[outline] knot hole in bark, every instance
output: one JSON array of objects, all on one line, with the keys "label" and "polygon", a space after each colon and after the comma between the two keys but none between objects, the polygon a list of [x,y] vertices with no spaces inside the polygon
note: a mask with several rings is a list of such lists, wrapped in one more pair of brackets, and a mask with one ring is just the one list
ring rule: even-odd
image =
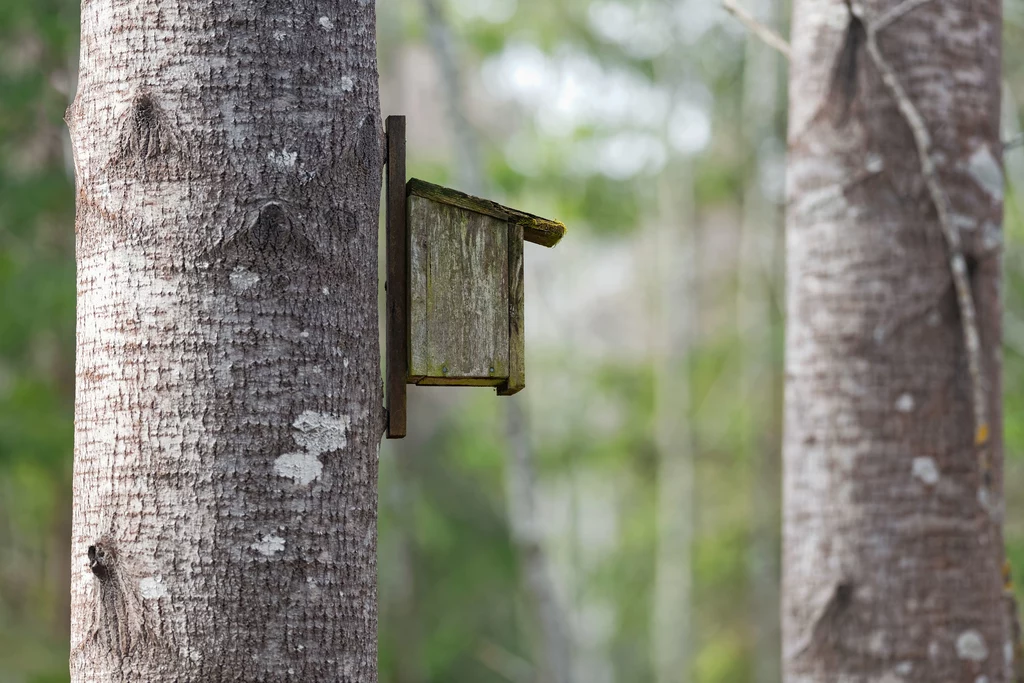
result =
[{"label": "knot hole in bark", "polygon": [[258,207],[247,214],[244,226],[227,239],[224,246],[230,261],[243,266],[260,266],[272,270],[282,270],[286,264],[303,264],[316,257],[318,250],[314,242],[306,236],[301,219],[294,218],[292,209],[285,201],[262,200]]},{"label": "knot hole in bark", "polygon": [[809,632],[804,642],[795,653],[796,658],[812,653],[827,656],[836,656],[842,637],[841,630],[853,603],[855,588],[854,582],[847,580],[842,580],[834,584],[825,603],[820,607],[811,624]]},{"label": "knot hole in bark", "polygon": [[[92,645],[98,646],[101,654],[111,656],[118,667],[123,663],[123,659],[141,646],[159,645],[159,638],[147,606],[144,602],[139,589],[139,578],[127,558],[121,556],[110,536],[103,536],[87,549],[90,570],[98,580],[94,596],[94,603],[86,637],[72,650],[73,657]],[[164,654],[166,649],[161,644],[159,654]]]},{"label": "knot hole in bark", "polygon": [[89,546],[87,552],[89,563],[89,567],[93,574],[101,581],[111,580],[114,570],[114,565],[116,561],[116,556],[112,548],[105,544],[97,542],[97,544]]},{"label": "knot hole in bark", "polygon": [[974,283],[979,269],[980,263],[979,259],[976,255],[970,254],[965,254],[965,262],[967,274],[970,281]]},{"label": "knot hole in bark", "polygon": [[859,67],[860,55],[868,37],[863,21],[851,12],[840,49],[832,69],[827,100],[833,122],[836,127],[844,127],[848,121],[858,93],[859,81]]}]

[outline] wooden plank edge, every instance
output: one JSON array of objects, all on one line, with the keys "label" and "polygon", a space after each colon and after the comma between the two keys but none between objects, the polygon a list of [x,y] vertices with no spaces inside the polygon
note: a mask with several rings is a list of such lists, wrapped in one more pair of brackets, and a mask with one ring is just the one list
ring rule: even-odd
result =
[{"label": "wooden plank edge", "polygon": [[495,202],[414,178],[408,181],[408,194],[455,206],[487,215],[503,220],[509,220],[524,227],[524,240],[550,248],[554,246],[565,236],[566,226],[561,222],[544,218],[502,205]]},{"label": "wooden plank edge", "polygon": [[442,386],[487,387],[500,387],[506,381],[502,378],[484,377],[465,377],[447,378],[425,377],[415,384],[419,386]]},{"label": "wooden plank edge", "polygon": [[408,268],[408,237],[406,207],[406,120],[404,116],[389,116],[386,120],[387,166],[386,183],[386,350],[387,362],[386,395],[387,417],[387,439],[405,438],[407,430],[407,392],[406,385],[409,361]]},{"label": "wooden plank edge", "polygon": [[508,221],[508,239],[509,339],[508,378],[497,388],[498,396],[511,396],[525,388],[525,359],[524,314],[525,303],[524,288],[524,270],[523,255],[524,229],[522,225],[514,221]]}]

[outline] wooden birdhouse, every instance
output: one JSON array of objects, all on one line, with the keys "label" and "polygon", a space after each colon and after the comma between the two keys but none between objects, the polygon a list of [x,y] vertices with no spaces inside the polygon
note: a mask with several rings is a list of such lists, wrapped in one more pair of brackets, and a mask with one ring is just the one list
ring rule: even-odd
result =
[{"label": "wooden birdhouse", "polygon": [[525,388],[523,254],[524,240],[551,248],[564,236],[565,225],[420,180],[405,180],[405,119],[393,116],[387,119],[388,160],[387,185],[387,368],[388,438],[403,438],[406,430],[405,384],[441,386],[491,386],[502,396],[512,395]]}]

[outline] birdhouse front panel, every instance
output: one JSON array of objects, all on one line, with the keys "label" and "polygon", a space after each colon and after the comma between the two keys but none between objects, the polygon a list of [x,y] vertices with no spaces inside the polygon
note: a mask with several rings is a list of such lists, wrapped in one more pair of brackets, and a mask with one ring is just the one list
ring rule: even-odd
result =
[{"label": "birdhouse front panel", "polygon": [[510,316],[509,291],[509,220],[411,194],[408,198],[410,360],[408,381],[423,385],[456,385],[499,386],[505,384],[509,376]]}]

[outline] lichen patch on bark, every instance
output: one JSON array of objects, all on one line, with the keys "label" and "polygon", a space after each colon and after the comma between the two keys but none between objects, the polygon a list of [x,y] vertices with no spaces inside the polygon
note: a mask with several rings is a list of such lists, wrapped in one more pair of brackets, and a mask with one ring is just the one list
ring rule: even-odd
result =
[{"label": "lichen patch on bark", "polygon": [[292,479],[299,486],[306,486],[319,477],[323,470],[323,465],[315,454],[308,453],[286,453],[275,459],[274,470],[279,476]]},{"label": "lichen patch on bark", "polygon": [[146,599],[157,599],[168,596],[168,592],[167,588],[164,584],[161,576],[157,575],[156,576],[148,577],[141,579],[139,586],[141,596]]},{"label": "lichen patch on bark", "polygon": [[940,477],[939,471],[934,459],[930,457],[917,457],[913,459],[912,468],[912,472],[913,476],[928,486],[933,486],[939,481]]},{"label": "lichen patch on bark", "polygon": [[293,425],[296,430],[294,437],[295,441],[310,453],[321,454],[346,448],[347,440],[346,434],[350,424],[350,418],[346,416],[335,416],[318,413],[314,411],[304,411],[296,420]]},{"label": "lichen patch on bark", "polygon": [[247,291],[256,285],[260,280],[259,275],[248,270],[238,265],[232,272],[229,277],[230,282],[232,289],[236,292],[243,292]]},{"label": "lichen patch on bark", "polygon": [[284,538],[271,534],[262,537],[256,542],[249,547],[263,555],[268,557],[284,551],[286,543]]},{"label": "lichen patch on bark", "polygon": [[956,641],[956,649],[957,655],[960,659],[978,662],[985,661],[988,657],[988,649],[982,636],[977,630],[969,630],[960,634]]},{"label": "lichen patch on bark", "polygon": [[968,163],[968,171],[975,182],[995,200],[1002,202],[1004,195],[1004,177],[1002,169],[988,145],[986,144],[978,148],[970,157]]}]

